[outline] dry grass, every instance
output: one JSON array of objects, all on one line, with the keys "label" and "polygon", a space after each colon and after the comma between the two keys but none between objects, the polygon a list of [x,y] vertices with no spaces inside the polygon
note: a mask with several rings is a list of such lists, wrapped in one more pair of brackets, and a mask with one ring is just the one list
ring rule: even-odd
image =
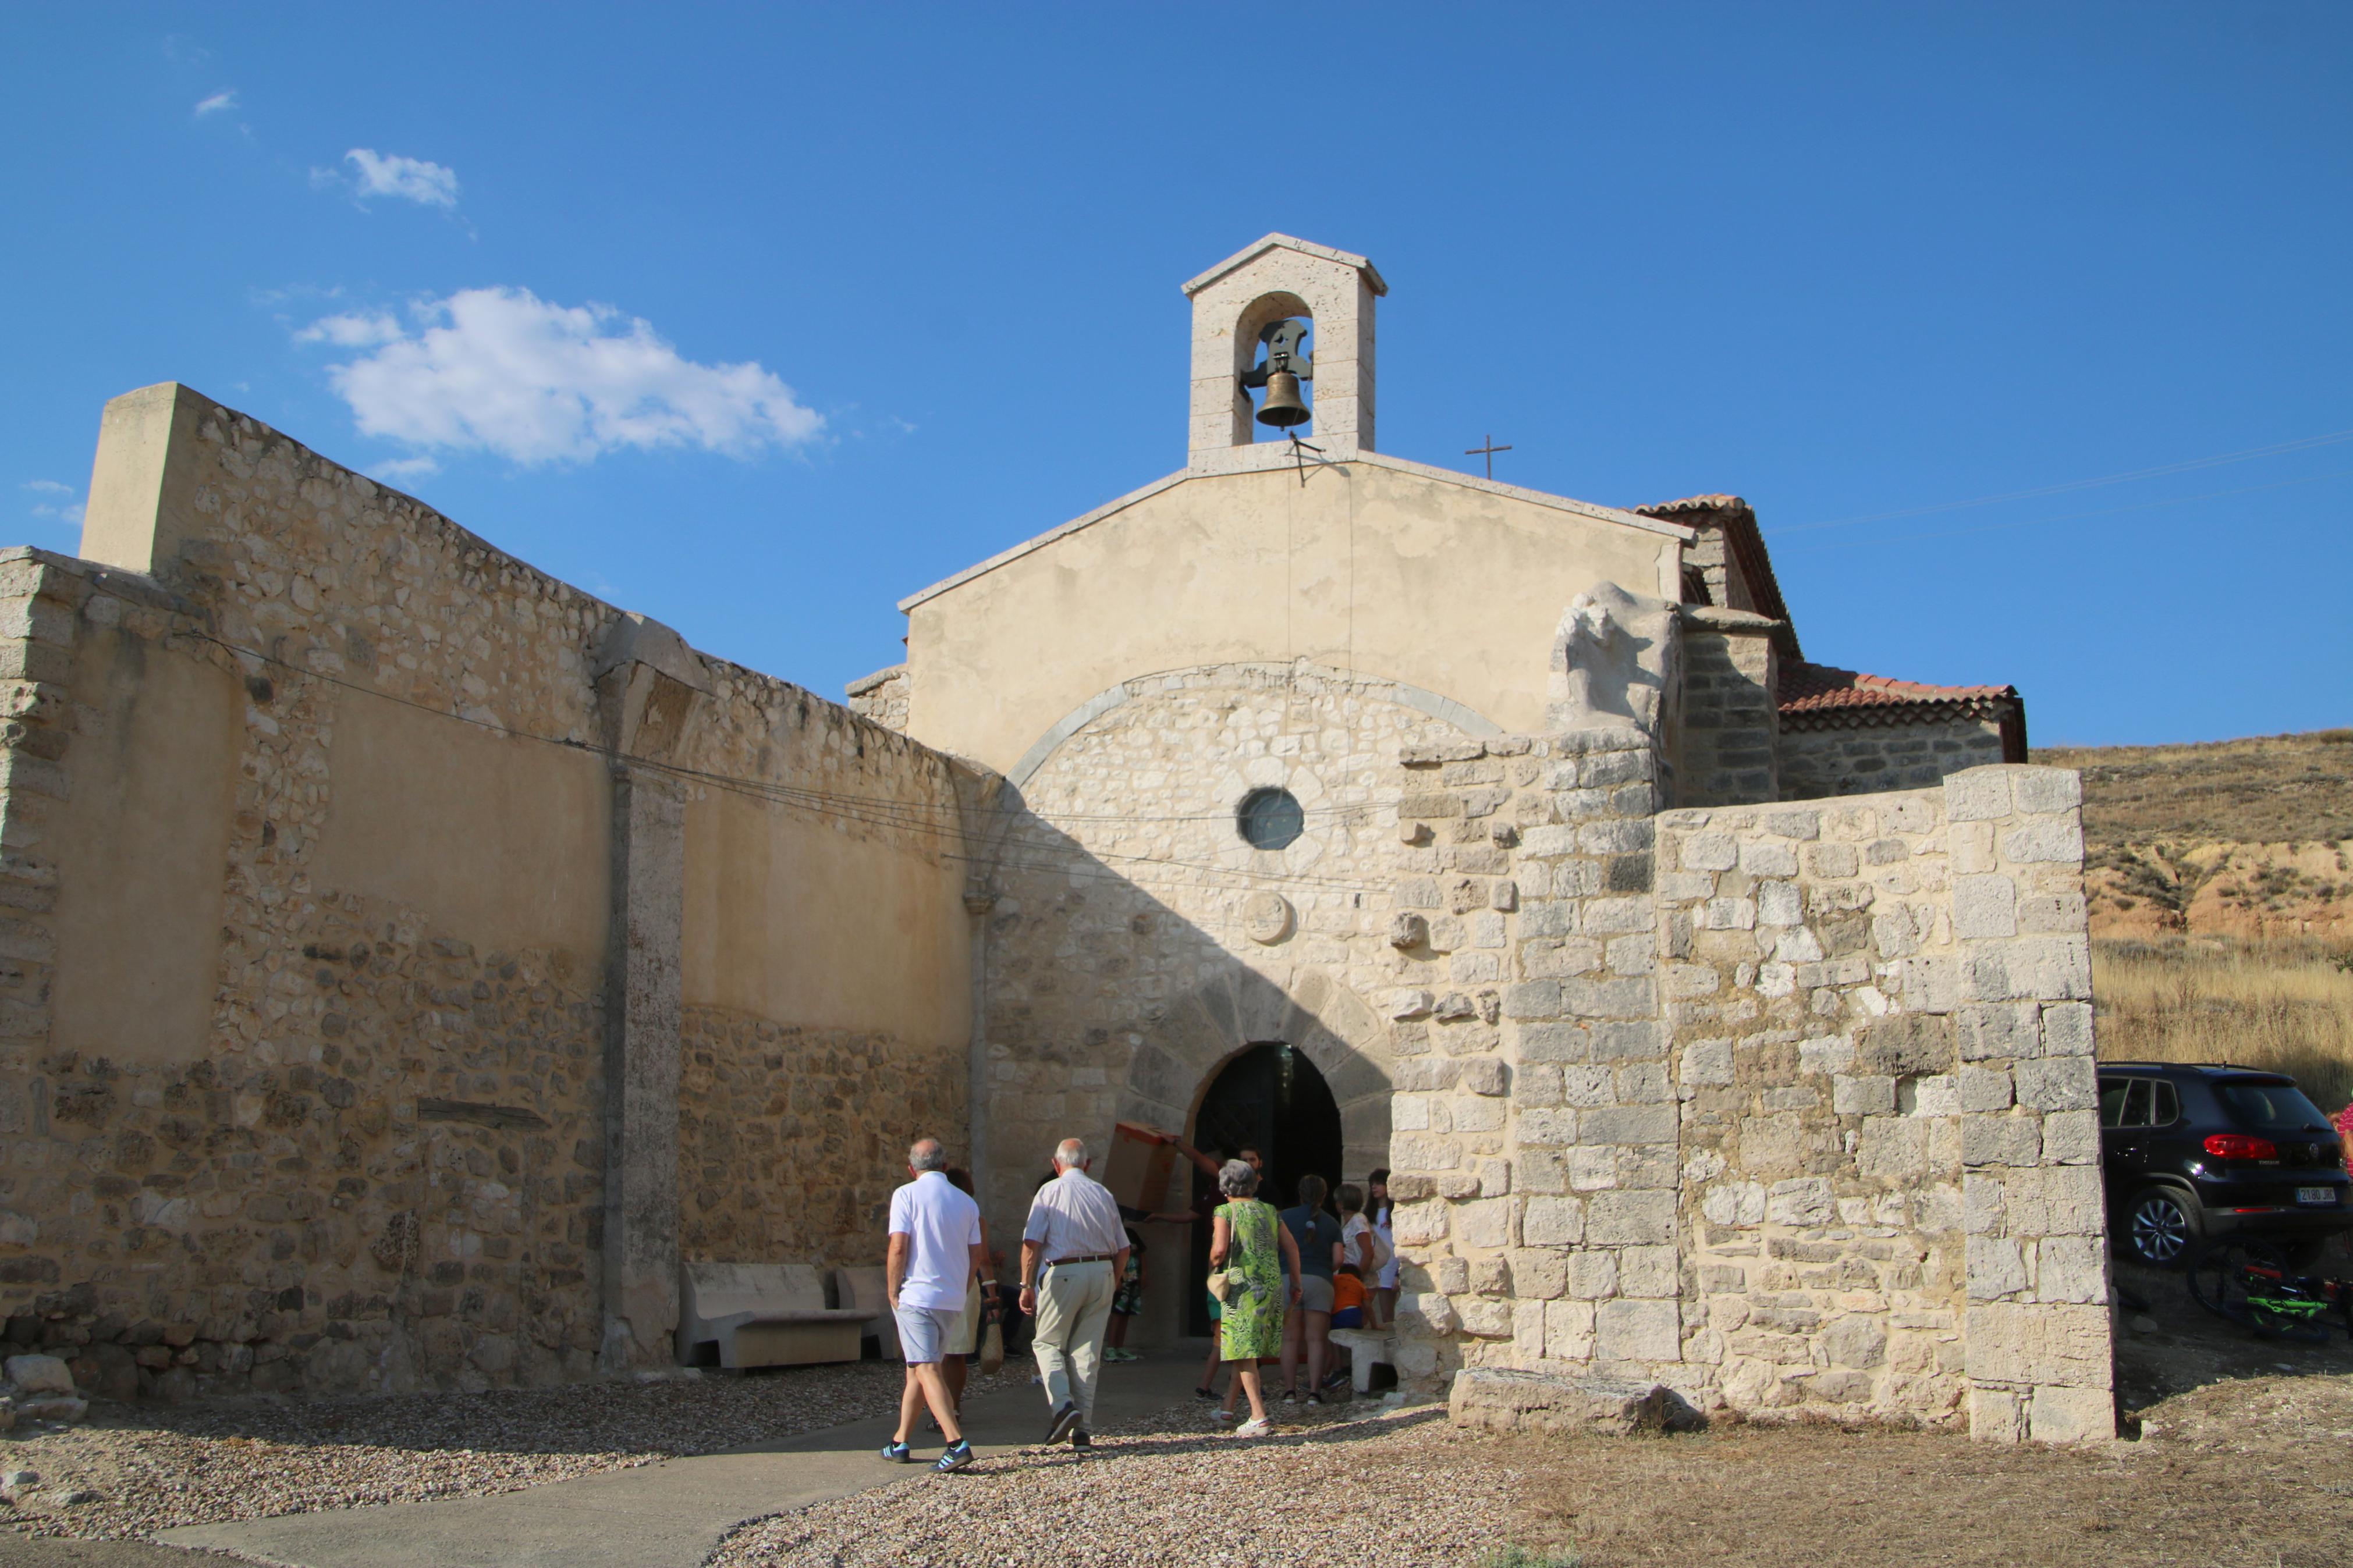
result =
[{"label": "dry grass", "polygon": [[2097,942],[2094,949],[2094,992],[2098,1010],[2098,1053],[2103,1059],[2232,1063],[2290,1074],[2323,1110],[2332,1114],[2353,1099],[2353,954],[2315,943],[2251,943],[2193,937]]},{"label": "dry grass", "polygon": [[2082,770],[2084,790],[2084,826],[2088,847],[2095,851],[2151,843],[2224,842],[2252,844],[2335,842],[2353,838],[2353,728],[2189,745],[2147,747],[2035,748],[2032,763]]}]

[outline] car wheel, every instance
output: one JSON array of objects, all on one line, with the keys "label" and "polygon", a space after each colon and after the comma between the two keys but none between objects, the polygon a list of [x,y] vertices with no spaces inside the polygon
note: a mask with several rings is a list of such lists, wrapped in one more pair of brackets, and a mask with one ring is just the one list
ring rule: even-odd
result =
[{"label": "car wheel", "polygon": [[2195,1205],[2176,1189],[2157,1187],[2145,1190],[2134,1199],[2127,1212],[2126,1233],[2126,1247],[2138,1261],[2162,1268],[2176,1268],[2202,1234],[2201,1217]]}]

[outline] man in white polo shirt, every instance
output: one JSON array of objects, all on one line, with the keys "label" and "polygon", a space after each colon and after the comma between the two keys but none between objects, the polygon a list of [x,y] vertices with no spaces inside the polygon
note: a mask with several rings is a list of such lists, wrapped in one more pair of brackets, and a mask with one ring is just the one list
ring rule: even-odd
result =
[{"label": "man in white polo shirt", "polygon": [[1052,1414],[1047,1442],[1070,1439],[1075,1447],[1087,1448],[1104,1337],[1115,1289],[1123,1275],[1130,1246],[1115,1198],[1087,1174],[1089,1153],[1082,1140],[1069,1139],[1058,1145],[1053,1157],[1057,1178],[1041,1185],[1033,1200],[1023,1240],[1021,1309],[1034,1315],[1033,1348]]},{"label": "man in white polo shirt", "polygon": [[909,1444],[920,1412],[926,1404],[950,1445],[934,1467],[942,1473],[960,1469],[974,1460],[940,1366],[944,1336],[963,1310],[970,1285],[985,1264],[983,1237],[977,1204],[946,1179],[946,1155],[938,1141],[924,1137],[909,1149],[908,1168],[913,1180],[893,1192],[890,1211],[886,1286],[907,1370],[896,1436],[881,1451],[885,1459],[906,1464],[914,1458]]}]

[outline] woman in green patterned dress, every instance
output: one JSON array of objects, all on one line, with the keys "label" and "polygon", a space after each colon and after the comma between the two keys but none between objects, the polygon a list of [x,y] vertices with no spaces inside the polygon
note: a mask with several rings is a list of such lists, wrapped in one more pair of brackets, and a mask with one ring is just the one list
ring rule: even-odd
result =
[{"label": "woman in green patterned dress", "polygon": [[1220,1414],[1231,1419],[1237,1388],[1247,1393],[1251,1417],[1230,1434],[1236,1437],[1255,1437],[1271,1430],[1261,1395],[1259,1361],[1280,1355],[1285,1309],[1298,1300],[1300,1268],[1296,1243],[1271,1206],[1254,1198],[1259,1174],[1249,1163],[1239,1160],[1227,1163],[1219,1173],[1219,1187],[1229,1201],[1215,1211],[1209,1261],[1213,1278],[1224,1271],[1231,1281],[1219,1322],[1221,1356],[1235,1367]]}]

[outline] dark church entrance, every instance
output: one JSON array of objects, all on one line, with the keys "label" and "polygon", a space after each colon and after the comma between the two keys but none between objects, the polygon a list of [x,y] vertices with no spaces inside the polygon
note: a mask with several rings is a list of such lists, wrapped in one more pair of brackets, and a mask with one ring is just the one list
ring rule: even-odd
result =
[{"label": "dark church entrance", "polygon": [[[1299,1177],[1312,1173],[1335,1187],[1340,1178],[1344,1145],[1339,1109],[1323,1076],[1312,1062],[1287,1044],[1252,1044],[1227,1062],[1211,1083],[1196,1116],[1192,1144],[1219,1161],[1245,1147],[1259,1149],[1266,1166],[1258,1196],[1282,1208],[1293,1205]],[[1187,1332],[1200,1337],[1211,1333],[1205,1288],[1212,1226],[1192,1226],[1185,1279],[1187,1294]],[[1215,1181],[1195,1169],[1195,1196],[1216,1193]]]}]

